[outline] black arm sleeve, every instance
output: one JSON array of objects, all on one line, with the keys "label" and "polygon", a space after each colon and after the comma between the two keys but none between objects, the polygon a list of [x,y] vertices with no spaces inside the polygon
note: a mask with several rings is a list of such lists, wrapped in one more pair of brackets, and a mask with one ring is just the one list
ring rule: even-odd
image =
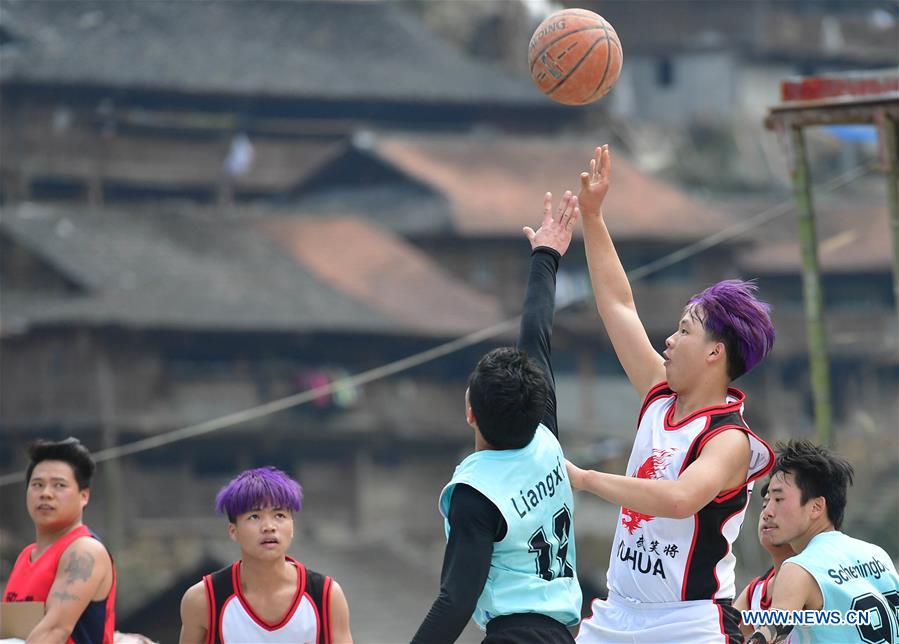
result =
[{"label": "black arm sleeve", "polygon": [[435,644],[455,642],[473,614],[478,598],[483,590],[489,571],[493,550],[493,542],[505,537],[506,527],[505,522],[497,507],[478,491],[468,485],[457,484],[453,492],[449,512],[450,532],[442,569],[440,593],[412,640],[413,644]]},{"label": "black arm sleeve", "polygon": [[551,340],[555,301],[556,275],[561,257],[555,250],[545,247],[538,247],[532,253],[526,293],[524,303],[519,336],[518,347],[526,351],[545,373],[549,388],[546,410],[542,423],[558,437],[554,375],[551,364]]}]

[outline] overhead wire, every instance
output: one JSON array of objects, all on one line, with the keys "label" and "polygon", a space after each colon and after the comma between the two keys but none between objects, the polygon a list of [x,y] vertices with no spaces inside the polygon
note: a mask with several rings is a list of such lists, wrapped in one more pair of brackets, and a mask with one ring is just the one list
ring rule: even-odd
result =
[{"label": "overhead wire", "polygon": [[[521,319],[519,315],[407,357],[295,394],[216,418],[96,451],[92,455],[95,462],[109,461],[211,433],[307,403],[319,397],[358,387],[411,369],[500,335],[517,327]],[[760,213],[745,219],[632,270],[627,273],[629,281],[633,283],[722,243],[738,237],[792,211],[793,200],[787,199]],[[825,192],[832,192],[860,178],[870,171],[872,167],[863,163],[815,187]],[[0,487],[23,482],[25,471],[18,471],[0,475]],[[582,303],[592,297],[588,295],[565,303],[558,310]]]}]

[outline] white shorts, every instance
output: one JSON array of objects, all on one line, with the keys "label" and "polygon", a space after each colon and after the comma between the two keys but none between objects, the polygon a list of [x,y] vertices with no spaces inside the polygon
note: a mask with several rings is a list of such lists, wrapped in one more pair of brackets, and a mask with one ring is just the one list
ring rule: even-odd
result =
[{"label": "white shorts", "polygon": [[608,600],[595,599],[592,603],[592,616],[582,621],[576,643],[583,644],[626,643],[631,644],[730,644],[743,641],[738,626],[739,613],[726,601],[718,602],[707,600],[661,603],[636,603],[611,593]]}]

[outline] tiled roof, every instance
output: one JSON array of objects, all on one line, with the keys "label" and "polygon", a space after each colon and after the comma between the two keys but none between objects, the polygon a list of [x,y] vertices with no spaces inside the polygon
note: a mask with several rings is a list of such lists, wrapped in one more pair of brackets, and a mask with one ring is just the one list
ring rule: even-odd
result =
[{"label": "tiled roof", "polygon": [[[97,137],[75,130],[23,141],[27,154],[24,164],[30,176],[70,180],[89,181],[96,176],[108,184],[161,189],[197,189],[214,190],[221,180],[228,147],[221,141],[199,141],[169,137],[132,137],[121,135],[99,142]],[[343,144],[339,142],[281,140],[256,137],[251,139],[254,159],[246,174],[233,178],[234,189],[262,193],[285,193],[307,173],[339,152]],[[11,140],[0,143],[4,169],[12,169],[19,161]]]},{"label": "tiled roof", "polygon": [[[6,329],[44,323],[113,324],[145,328],[185,328],[221,330],[370,332],[444,337],[473,331],[498,321],[497,306],[448,276],[400,240],[368,229],[361,221],[349,224],[353,234],[390,247],[395,264],[391,269],[394,275],[410,274],[403,284],[413,294],[404,300],[399,292],[386,293],[384,303],[378,302],[377,284],[369,284],[375,294],[360,293],[358,282],[336,278],[322,269],[320,257],[307,249],[302,224],[291,231],[291,238],[303,251],[294,256],[256,228],[260,220],[247,217],[230,219],[218,213],[90,210],[25,206],[1,211],[0,232],[37,255],[86,288],[89,295],[52,297],[23,293],[4,293],[3,324]],[[380,256],[384,249],[353,246],[342,237],[348,228],[314,224],[317,245],[329,249],[331,261],[353,264],[362,252]],[[442,318],[422,313],[417,297],[426,292],[452,292],[452,315],[448,305],[441,308]]]},{"label": "tiled roof", "polygon": [[474,324],[486,326],[500,319],[497,301],[473,291],[442,271],[422,253],[388,232],[377,228],[356,217],[329,217],[315,220],[287,219],[272,220],[258,225],[285,248],[311,273],[319,279],[386,316],[403,319],[408,325],[420,325],[423,329],[456,331]]},{"label": "tiled roof", "polygon": [[[557,199],[566,188],[577,192],[580,173],[592,155],[594,142],[585,140],[481,135],[435,136],[381,136],[375,139],[371,152],[441,194],[449,201],[455,230],[462,236],[506,236],[519,234],[521,226],[539,223],[544,192],[552,191]],[[613,183],[603,209],[611,232],[618,238],[664,239],[673,241],[695,239],[727,225],[729,220],[676,187],[642,172],[625,157],[613,152]]]},{"label": "tiled roof", "polygon": [[58,2],[19,2],[4,0],[0,6],[9,42],[0,55],[0,79],[53,85],[86,85],[136,90],[173,90],[193,94],[243,95],[332,100],[360,100],[527,105],[550,106],[527,78],[517,77],[470,59],[433,35],[410,14],[387,2],[234,0],[224,1],[137,0]]}]

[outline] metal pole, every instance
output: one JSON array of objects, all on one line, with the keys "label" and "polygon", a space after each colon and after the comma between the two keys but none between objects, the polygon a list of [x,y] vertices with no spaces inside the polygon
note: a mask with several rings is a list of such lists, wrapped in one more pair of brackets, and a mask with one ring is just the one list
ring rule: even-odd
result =
[{"label": "metal pole", "polygon": [[832,441],[832,412],[829,365],[823,316],[823,302],[820,271],[817,252],[817,241],[811,189],[811,183],[802,128],[790,125],[791,163],[790,169],[797,212],[798,231],[802,262],[802,277],[809,350],[811,382],[817,440],[821,445],[830,445]]},{"label": "metal pole", "polygon": [[879,123],[885,157],[885,172],[887,179],[887,192],[892,232],[893,248],[893,278],[894,304],[896,308],[896,346],[897,356],[899,356],[899,160],[897,160],[899,144],[897,126],[896,121],[886,115]]}]

